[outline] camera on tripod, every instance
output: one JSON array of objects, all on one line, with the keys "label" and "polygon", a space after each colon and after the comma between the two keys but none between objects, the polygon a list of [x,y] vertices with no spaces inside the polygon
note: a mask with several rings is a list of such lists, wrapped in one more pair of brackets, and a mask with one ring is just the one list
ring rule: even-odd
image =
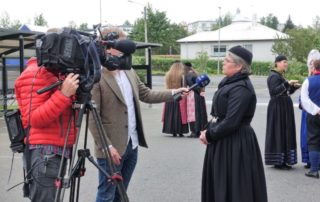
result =
[{"label": "camera on tripod", "polygon": [[[101,75],[101,65],[111,71],[118,69],[123,70],[127,70],[131,69],[132,61],[132,53],[135,53],[136,45],[132,40],[118,40],[119,36],[113,32],[103,37],[100,31],[100,25],[96,25],[94,30],[94,34],[79,31],[69,28],[64,28],[57,32],[49,33],[38,36],[36,40],[36,49],[37,61],[39,66],[44,66],[50,71],[62,73],[62,74],[73,73],[80,74],[79,78],[80,82],[77,97],[79,103],[83,103],[89,95],[94,83],[99,82]],[[106,50],[112,48],[124,53],[118,57],[106,52]],[[41,92],[42,93],[62,83],[54,84]],[[100,37],[96,36],[99,29]]]},{"label": "camera on tripod", "polygon": [[[95,162],[88,149],[86,149],[89,111],[91,112],[97,127],[106,158],[111,159],[110,149],[109,151],[107,136],[100,117],[96,109],[94,101],[91,101],[91,91],[93,84],[99,81],[101,76],[101,65],[111,71],[116,69],[123,70],[127,70],[131,69],[132,58],[131,54],[135,52],[136,44],[129,40],[119,40],[119,36],[115,33],[111,33],[103,37],[99,29],[100,37],[96,35],[99,26],[96,26],[94,34],[87,33],[68,28],[64,28],[61,32],[50,33],[45,35],[39,36],[36,42],[36,47],[37,61],[39,66],[43,66],[49,71],[64,74],[72,73],[79,74],[80,83],[76,94],[77,104],[81,104],[79,108],[73,107],[73,109],[79,109],[78,113],[72,113],[76,115],[76,121],[75,125],[78,129],[69,166],[68,178],[64,178],[62,168],[64,163],[61,159],[58,177],[57,177],[55,202],[63,201],[64,189],[70,187],[70,201],[73,201],[75,193],[75,186],[80,187],[80,178],[85,169],[84,166],[84,161],[86,157],[109,179],[113,181],[119,189],[122,201],[129,202],[122,179],[121,175],[117,173],[114,163],[110,160],[110,174]],[[83,114],[87,114],[86,121],[86,126],[84,146],[84,150],[78,150],[78,158],[76,164],[74,165],[76,151],[78,145]],[[40,94],[61,84],[62,80],[50,86],[39,90],[36,92]],[[122,52],[118,55],[113,55],[107,50],[112,48]],[[65,140],[64,149],[68,146]],[[66,136],[66,141],[69,135],[68,130]],[[80,191],[77,191],[77,200]]]}]

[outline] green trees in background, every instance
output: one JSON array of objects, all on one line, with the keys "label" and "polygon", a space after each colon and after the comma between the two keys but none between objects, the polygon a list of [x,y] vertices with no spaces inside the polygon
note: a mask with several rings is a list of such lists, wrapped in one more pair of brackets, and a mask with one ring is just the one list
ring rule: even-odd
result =
[{"label": "green trees in background", "polygon": [[[162,12],[155,9],[155,10],[148,4],[147,11],[147,24],[148,42],[155,43],[161,43],[162,47],[158,48],[153,51],[154,54],[180,54],[180,45],[175,41],[181,38],[186,37],[188,34],[186,29],[182,25],[170,22],[166,15],[166,12]],[[142,17],[137,19],[134,23],[132,32],[129,36],[132,40],[144,42],[145,31],[144,26],[144,18]]]},{"label": "green trees in background", "polygon": [[208,53],[205,51],[201,51],[200,53],[199,51],[195,60],[195,63],[199,65],[198,68],[199,72],[206,73],[207,73],[207,66],[209,59]]},{"label": "green trees in background", "polygon": [[15,19],[12,22],[9,15],[7,12],[5,12],[1,14],[0,21],[0,27],[7,29],[17,30],[21,26],[21,22],[20,21]]},{"label": "green trees in background", "polygon": [[213,25],[211,30],[213,31],[219,29],[219,25],[220,27],[221,28],[231,24],[232,22],[232,17],[230,13],[228,12],[227,14],[223,16],[216,19],[216,24]]},{"label": "green trees in background", "polygon": [[289,31],[290,30],[294,29],[296,27],[292,21],[290,15],[289,15],[287,20],[282,31],[283,32],[285,33]]},{"label": "green trees in background", "polygon": [[41,14],[34,17],[34,25],[41,26],[48,26],[48,23],[45,19],[42,13]]},{"label": "green trees in background", "polygon": [[[286,55],[289,59],[303,63],[305,63],[308,54],[310,50],[315,48],[320,49],[320,17],[316,16],[313,20],[313,25],[306,28],[301,26],[296,26],[293,22],[289,15],[283,29],[283,30],[289,37],[283,38],[277,37],[272,49],[273,53]],[[153,54],[168,55],[166,54],[178,55],[180,52],[180,46],[176,41],[191,34],[187,32],[186,25],[171,23],[166,14],[167,13],[154,9],[148,4],[147,11],[148,42],[162,44],[162,47],[153,49]],[[142,16],[136,20],[133,25],[133,30],[129,37],[135,41],[144,41],[144,17]],[[8,13],[6,11],[0,15],[0,27],[10,29],[17,30],[23,23],[16,19],[11,19]],[[260,18],[260,23],[274,29],[279,28],[279,21],[277,17],[272,14],[268,14],[270,15]],[[220,21],[220,28],[231,23],[232,17],[230,13],[217,19],[217,24],[212,29],[217,29]],[[42,13],[35,16],[33,24],[40,26],[48,26],[48,22]],[[83,23],[77,26],[75,22],[71,21],[68,26],[84,31],[86,31],[91,28],[87,23]],[[137,55],[143,55],[144,51],[137,51]],[[131,25],[129,21],[125,21],[123,25]]]},{"label": "green trees in background", "polygon": [[316,29],[312,27],[305,28],[299,27],[295,27],[297,28],[289,29],[287,33],[289,37],[285,38],[278,37],[274,44],[271,51],[277,54],[283,54],[290,58],[289,59],[298,61],[304,63],[306,62],[307,56],[310,50],[316,48],[316,49],[320,49],[320,33],[319,29]]},{"label": "green trees in background", "polygon": [[277,17],[272,14],[270,14],[266,17],[264,17],[260,18],[260,22],[261,24],[277,30],[279,23],[279,21]]}]

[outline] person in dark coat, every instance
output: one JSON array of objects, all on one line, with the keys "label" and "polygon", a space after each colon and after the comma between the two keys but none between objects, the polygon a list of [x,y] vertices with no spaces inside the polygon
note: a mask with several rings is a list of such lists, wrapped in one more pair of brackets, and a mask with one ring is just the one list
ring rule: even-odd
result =
[{"label": "person in dark coat", "polygon": [[266,139],[265,144],[265,165],[273,165],[279,169],[291,169],[291,165],[297,164],[296,131],[293,104],[291,97],[288,95],[292,94],[301,86],[296,79],[288,81],[283,76],[288,67],[288,62],[286,56],[280,55],[275,58],[275,68],[271,71],[267,81],[270,97],[267,113]]},{"label": "person in dark coat", "polygon": [[250,124],[254,115],[257,101],[255,91],[249,77],[252,53],[240,46],[235,46],[229,50],[223,62],[223,73],[226,77],[219,83],[218,88],[213,98],[211,114],[216,120],[215,122],[211,121],[207,129],[201,132],[200,139],[203,144],[207,145],[203,168],[201,202],[267,202],[267,191],[263,164],[259,145],[254,131]]},{"label": "person in dark coat", "polygon": [[[207,117],[206,104],[204,94],[204,88],[197,87],[192,90],[192,93],[189,93],[187,101],[188,120],[190,127],[191,133],[189,137],[194,138],[198,138],[200,135],[200,131],[205,129],[205,125],[206,126],[208,122]],[[193,68],[191,63],[190,62],[186,62],[184,63],[185,67],[185,78],[187,86],[190,87],[196,83],[196,80],[198,76],[198,74]]]},{"label": "person in dark coat", "polygon": [[313,75],[307,78],[303,83],[301,91],[301,100],[303,109],[307,112],[307,132],[308,130],[307,138],[307,142],[309,153],[309,160],[311,164],[310,171],[304,174],[309,177],[319,178],[320,153],[320,87],[319,89],[320,83],[320,60],[314,60],[313,64],[314,68]]}]

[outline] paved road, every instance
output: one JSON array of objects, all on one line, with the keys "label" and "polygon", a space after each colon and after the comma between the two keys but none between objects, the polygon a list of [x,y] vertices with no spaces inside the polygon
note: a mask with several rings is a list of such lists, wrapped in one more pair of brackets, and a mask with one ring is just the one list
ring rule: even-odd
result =
[{"label": "paved road", "polygon": [[[128,195],[131,202],[196,202],[200,201],[201,185],[201,176],[205,147],[199,143],[198,139],[182,138],[174,138],[161,133],[162,126],[161,122],[162,104],[155,104],[151,107],[147,104],[142,104],[143,119],[149,145],[149,149],[139,148],[139,155],[138,164],[128,191]],[[288,171],[276,170],[270,167],[265,167],[269,201],[272,202],[316,202],[320,201],[320,180],[307,178],[304,175],[305,170],[300,162],[292,170]],[[22,198],[21,186],[9,192],[4,191],[9,187],[21,181],[22,180],[21,161],[21,155],[16,155],[14,162],[14,167],[12,177],[8,186],[7,183],[10,167],[11,155],[7,134],[2,119],[0,122],[0,201],[6,202],[17,201],[29,201]],[[264,151],[266,116],[268,97],[266,85],[266,77],[252,77],[253,82],[258,96],[258,102],[257,109],[252,124],[256,132],[261,151]],[[97,170],[86,160],[87,170],[86,175],[81,179],[80,202],[86,202],[94,201],[97,182]],[[207,108],[210,109],[210,101],[218,82],[222,78],[214,77],[211,84],[207,89]],[[163,77],[153,77],[154,89],[163,89]],[[295,107],[296,127],[298,131],[300,127],[300,111]],[[83,132],[83,128],[80,138],[81,142],[79,146],[81,149],[84,137]],[[93,148],[92,138],[89,136],[89,148]],[[292,97],[296,104],[298,92]],[[297,137],[298,147],[299,149],[299,137]],[[299,151],[299,161],[300,159],[300,148]],[[67,196],[64,201],[68,201]]]}]

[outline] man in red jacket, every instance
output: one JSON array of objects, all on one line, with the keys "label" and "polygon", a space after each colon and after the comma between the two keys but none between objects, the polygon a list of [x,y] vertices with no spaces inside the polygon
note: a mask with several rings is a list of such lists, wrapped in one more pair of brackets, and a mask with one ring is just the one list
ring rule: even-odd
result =
[{"label": "man in red jacket", "polygon": [[[61,86],[48,91],[42,94],[37,94],[37,90],[51,85],[59,80],[61,76],[59,73],[50,71],[42,66],[38,66],[36,58],[32,58],[27,62],[27,67],[15,82],[15,93],[21,113],[24,128],[30,127],[29,138],[29,157],[31,164],[30,198],[32,202],[47,202],[54,201],[56,189],[55,185],[55,181],[58,176],[60,162],[62,158],[66,159],[70,158],[71,148],[75,141],[76,132],[72,108],[72,104],[76,91],[79,86],[79,75],[71,73],[66,76]],[[63,148],[66,136],[68,132],[68,128],[70,128],[67,144],[66,152],[63,154]],[[64,163],[63,170],[63,176],[66,169],[66,163]]]}]

